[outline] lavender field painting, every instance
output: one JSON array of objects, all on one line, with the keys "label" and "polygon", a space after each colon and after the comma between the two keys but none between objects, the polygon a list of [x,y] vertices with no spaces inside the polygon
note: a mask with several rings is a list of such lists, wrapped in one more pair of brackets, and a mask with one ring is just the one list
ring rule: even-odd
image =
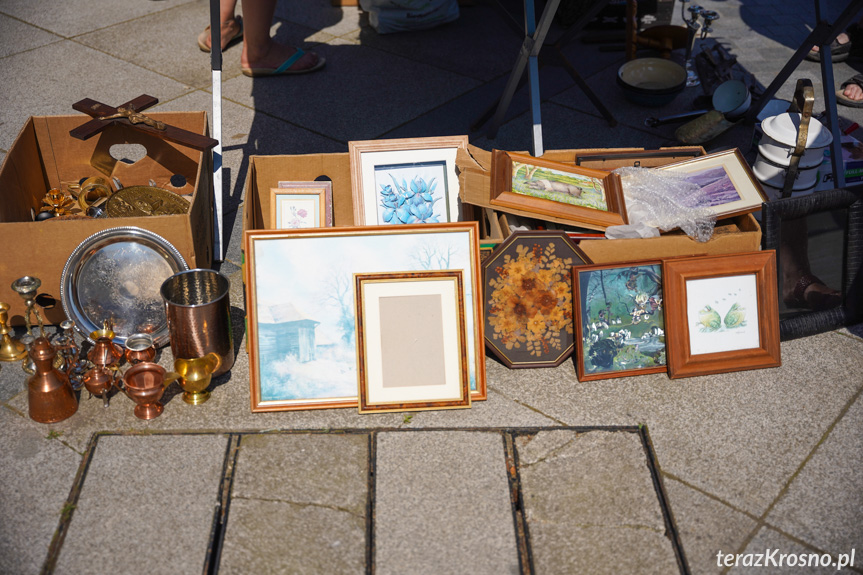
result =
[{"label": "lavender field painting", "polygon": [[690,173],[686,175],[686,180],[696,184],[703,190],[709,199],[709,205],[712,207],[725,205],[734,202],[739,201],[741,198],[724,166],[717,166],[699,171]]}]

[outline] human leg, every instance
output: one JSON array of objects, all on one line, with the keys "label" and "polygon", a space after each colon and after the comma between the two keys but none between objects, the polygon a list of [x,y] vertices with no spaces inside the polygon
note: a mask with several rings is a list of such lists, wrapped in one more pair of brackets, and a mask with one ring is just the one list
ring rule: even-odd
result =
[{"label": "human leg", "polygon": [[[237,0],[220,0],[221,46],[223,51],[232,43],[242,38],[243,34],[242,20],[236,17],[235,13]],[[205,52],[209,52],[211,48],[211,35],[210,28],[208,25],[205,30],[199,35],[197,40],[199,48]]]},{"label": "human leg", "polygon": [[324,59],[313,52],[306,52],[277,42],[270,37],[270,29],[275,11],[276,0],[244,0],[242,7],[244,20],[245,34],[241,63],[244,75],[259,76],[285,73],[294,74],[315,71],[324,65]]}]

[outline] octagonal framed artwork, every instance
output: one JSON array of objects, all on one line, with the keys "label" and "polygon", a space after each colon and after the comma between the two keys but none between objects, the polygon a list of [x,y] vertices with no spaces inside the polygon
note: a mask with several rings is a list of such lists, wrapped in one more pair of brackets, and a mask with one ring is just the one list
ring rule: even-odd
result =
[{"label": "octagonal framed artwork", "polygon": [[486,347],[509,368],[557,367],[572,354],[574,347],[572,304],[571,266],[593,263],[563,231],[517,231],[504,240],[483,263],[483,304]]}]

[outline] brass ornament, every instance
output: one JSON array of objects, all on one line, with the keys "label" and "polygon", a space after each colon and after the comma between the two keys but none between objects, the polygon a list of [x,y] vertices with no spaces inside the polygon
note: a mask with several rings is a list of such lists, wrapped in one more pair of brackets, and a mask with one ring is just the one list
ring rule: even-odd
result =
[{"label": "brass ornament", "polygon": [[156,215],[174,215],[187,213],[190,207],[190,203],[178,195],[162,188],[147,186],[131,186],[122,189],[111,196],[105,204],[105,211],[108,217],[138,217]]}]

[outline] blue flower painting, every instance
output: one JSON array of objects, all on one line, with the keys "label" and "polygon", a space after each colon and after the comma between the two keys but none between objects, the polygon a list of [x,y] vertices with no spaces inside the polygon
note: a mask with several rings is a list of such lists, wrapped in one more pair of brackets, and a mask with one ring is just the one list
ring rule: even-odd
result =
[{"label": "blue flower painting", "polygon": [[254,270],[256,346],[254,363],[262,404],[275,401],[277,405],[324,406],[329,402],[357,400],[357,365],[353,273],[450,269],[464,270],[469,373],[471,389],[477,388],[476,313],[473,284],[476,262],[472,261],[473,228],[458,229],[448,226],[422,234],[411,228],[401,232],[385,232],[379,227],[360,233],[295,231],[279,237],[265,236],[252,239],[250,259]]},{"label": "blue flower painting", "polygon": [[378,206],[377,211],[377,223],[381,225],[392,225],[422,223],[441,223],[450,221],[447,193],[446,161],[427,162],[392,165],[383,165],[375,167],[375,177]]}]

